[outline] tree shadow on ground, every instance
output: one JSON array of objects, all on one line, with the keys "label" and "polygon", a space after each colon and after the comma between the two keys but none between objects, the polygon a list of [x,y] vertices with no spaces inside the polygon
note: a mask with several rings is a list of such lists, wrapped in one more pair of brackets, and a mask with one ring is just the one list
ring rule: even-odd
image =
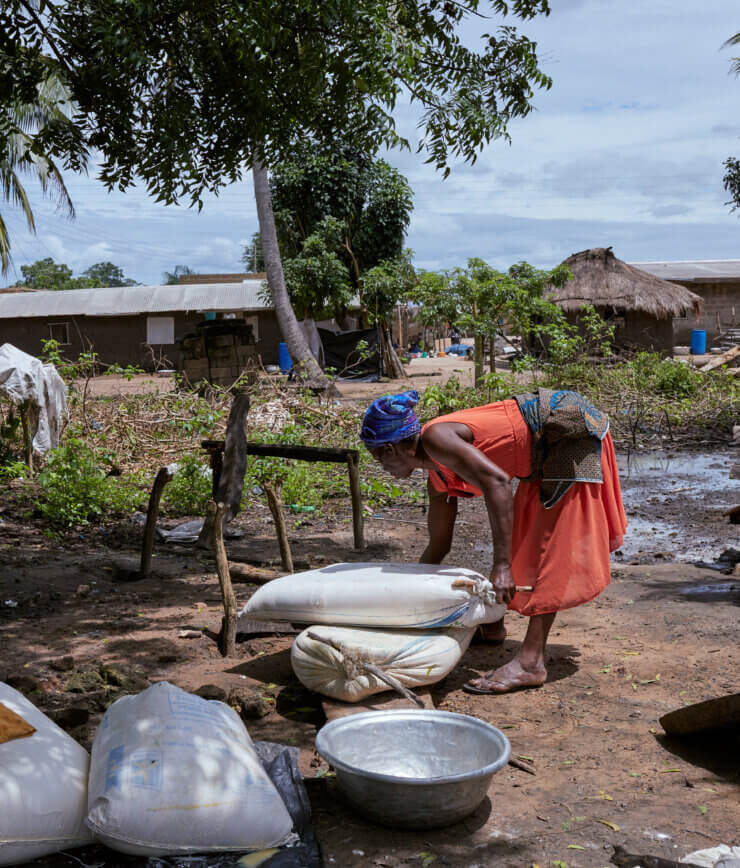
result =
[{"label": "tree shadow on ground", "polygon": [[710,730],[700,733],[684,736],[672,736],[661,734],[655,736],[657,742],[668,752],[694,766],[698,766],[723,779],[740,783],[740,771],[737,760],[740,749],[740,726],[736,725],[728,728]]},{"label": "tree shadow on ground", "polygon": [[266,683],[272,683],[285,686],[295,681],[290,661],[290,649],[285,649],[280,651],[255,657],[226,670],[230,674],[244,675],[252,679]]},{"label": "tree shadow on ground", "polygon": [[[318,560],[322,563],[380,561],[386,561],[400,558],[404,549],[399,543],[390,541],[368,541],[364,549],[354,549],[352,530],[335,534],[321,534],[306,536],[290,537],[291,552],[294,562],[305,568]],[[280,552],[276,537],[260,535],[233,541],[227,544],[227,551],[230,559],[259,566],[280,563]]]},{"label": "tree shadow on ground", "polygon": [[[465,654],[456,668],[444,679],[431,687],[434,695],[435,705],[448,694],[460,689],[468,681],[497,668],[512,659],[516,654],[520,646],[520,642],[506,639],[502,646],[494,646],[483,644],[472,645]],[[574,658],[580,657],[580,651],[572,645],[560,644],[548,645],[548,673],[546,685],[569,677],[578,672],[579,667]]]},{"label": "tree shadow on ground", "polygon": [[641,596],[643,600],[664,600],[668,598],[683,602],[698,602],[740,606],[740,582],[737,577],[724,575],[715,571],[707,571],[707,575],[696,578],[671,581],[661,576],[658,580],[645,579],[644,584],[645,592]]},{"label": "tree shadow on ground", "polygon": [[[469,837],[492,821],[493,806],[489,797],[485,798],[475,811],[462,821],[446,827],[417,830],[390,827],[374,823],[358,814],[342,795],[334,777],[306,779],[315,825],[319,829],[324,851],[328,853],[343,840],[352,840],[355,845],[377,847],[380,835],[384,852],[394,852],[399,864],[415,862],[426,852],[431,853],[440,864],[453,865],[524,865],[525,859],[522,853],[524,846],[515,841],[497,840],[473,847]],[[385,859],[375,864],[385,864]]]}]

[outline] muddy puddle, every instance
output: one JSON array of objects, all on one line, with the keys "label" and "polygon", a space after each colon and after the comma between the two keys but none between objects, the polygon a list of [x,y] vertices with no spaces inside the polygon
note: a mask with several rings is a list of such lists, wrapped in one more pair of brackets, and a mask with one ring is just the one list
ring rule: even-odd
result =
[{"label": "muddy puddle", "polygon": [[625,507],[630,523],[625,543],[615,559],[626,561],[644,558],[686,561],[713,561],[728,547],[740,547],[740,526],[729,524],[727,511],[740,503],[740,481],[730,479],[730,467],[740,460],[737,450],[726,450],[721,452],[672,454],[665,452],[618,454],[618,460]]}]

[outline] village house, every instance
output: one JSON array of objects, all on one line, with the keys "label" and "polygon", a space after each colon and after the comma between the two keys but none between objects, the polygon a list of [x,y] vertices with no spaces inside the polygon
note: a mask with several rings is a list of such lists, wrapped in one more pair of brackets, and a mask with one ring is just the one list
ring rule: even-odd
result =
[{"label": "village house", "polygon": [[196,332],[200,323],[216,320],[239,320],[241,325],[250,327],[256,350],[263,364],[277,364],[279,356],[280,332],[274,310],[261,294],[262,280],[257,277],[237,282],[216,282],[191,284],[60,290],[30,290],[22,292],[0,292],[0,344],[7,342],[34,356],[40,356],[43,340],[56,339],[63,357],[76,359],[81,352],[95,351],[103,364],[136,365],[146,370],[181,367],[181,339]]},{"label": "village house", "polygon": [[702,308],[702,297],[678,283],[671,282],[617,258],[610,248],[594,248],[574,254],[562,263],[571,269],[573,276],[563,287],[551,290],[548,296],[565,311],[569,320],[577,323],[581,307],[590,303],[615,330],[615,344],[622,347],[641,348],[670,353],[681,331],[679,324],[686,323],[686,329],[697,328]]},{"label": "village house", "polygon": [[706,331],[708,346],[720,336],[737,330],[740,325],[740,260],[691,260],[693,261],[640,262],[631,264],[643,271],[691,290],[702,298],[702,311],[698,321],[686,316],[676,321],[676,343],[690,345],[691,330],[698,328]]}]

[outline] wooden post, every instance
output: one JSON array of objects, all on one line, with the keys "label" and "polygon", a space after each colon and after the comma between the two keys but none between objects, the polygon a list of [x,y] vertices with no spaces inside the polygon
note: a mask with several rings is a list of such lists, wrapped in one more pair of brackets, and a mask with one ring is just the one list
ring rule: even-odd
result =
[{"label": "wooden post", "polygon": [[354,544],[355,549],[365,549],[364,530],[364,522],[361,491],[360,487],[359,464],[359,456],[355,453],[347,456],[347,462],[352,505]]},{"label": "wooden post", "polygon": [[30,473],[33,474],[33,448],[28,415],[29,402],[25,401],[19,405],[19,413],[21,420],[26,461]]},{"label": "wooden post", "polygon": [[266,495],[275,526],[280,550],[282,566],[287,573],[293,573],[294,569],[285,520],[282,510],[282,503],[280,497],[279,489],[275,490],[269,482],[262,480],[260,483]]},{"label": "wooden post", "polygon": [[[220,451],[217,457],[211,450],[211,464],[213,472],[213,496],[215,501],[226,505],[222,521],[225,525],[239,512],[246,470],[247,456],[246,421],[250,403],[249,397],[246,392],[239,392],[234,397],[227,424],[222,465],[219,469]],[[205,521],[196,545],[207,549],[211,547],[211,534],[209,522]],[[218,479],[215,477],[218,469]]]},{"label": "wooden post", "polygon": [[145,578],[150,574],[151,563],[160,499],[165,486],[172,478],[172,474],[167,467],[163,467],[157,472],[150,496],[148,506],[142,546],[140,569],[140,578]]},{"label": "wooden post", "polygon": [[219,651],[223,657],[233,656],[235,652],[237,623],[237,609],[236,600],[233,590],[223,536],[223,517],[227,507],[222,503],[210,501],[207,508],[207,522],[211,527],[211,534],[224,607],[224,612],[219,639]]}]

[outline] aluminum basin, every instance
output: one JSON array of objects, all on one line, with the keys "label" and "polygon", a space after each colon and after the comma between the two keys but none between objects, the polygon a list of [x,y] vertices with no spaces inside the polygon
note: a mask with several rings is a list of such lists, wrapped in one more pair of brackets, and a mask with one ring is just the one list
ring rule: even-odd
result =
[{"label": "aluminum basin", "polygon": [[383,825],[410,828],[438,827],[455,823],[473,812],[485,798],[493,775],[507,763],[510,755],[510,744],[505,735],[495,727],[475,717],[445,711],[404,709],[353,714],[333,721],[322,728],[316,738],[316,749],[335,769],[338,786],[353,807],[368,818]]}]

